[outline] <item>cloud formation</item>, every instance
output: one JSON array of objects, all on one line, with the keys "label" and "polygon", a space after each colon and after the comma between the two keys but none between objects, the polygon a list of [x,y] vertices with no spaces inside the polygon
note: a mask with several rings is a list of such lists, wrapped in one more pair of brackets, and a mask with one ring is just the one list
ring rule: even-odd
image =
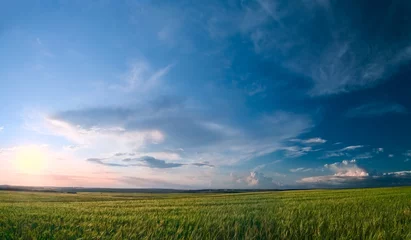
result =
[{"label": "cloud formation", "polygon": [[335,172],[334,176],[345,177],[361,177],[368,176],[368,173],[363,169],[359,168],[356,164],[356,160],[343,160],[342,162],[338,162],[331,164],[325,164],[324,167],[329,169],[333,172]]},{"label": "cloud formation", "polygon": [[[407,2],[395,3],[383,2],[383,7],[375,9],[370,15],[369,4],[355,2],[355,12],[352,7],[355,1],[310,1],[300,0],[291,2],[284,0],[258,0],[256,5],[253,1],[243,1],[239,8],[232,8],[213,12],[208,27],[211,36],[227,37],[239,32],[249,37],[254,47],[256,53],[268,59],[272,60],[273,64],[279,64],[293,72],[311,79],[313,85],[308,94],[315,96],[337,94],[374,86],[383,81],[396,72],[399,67],[411,60],[411,36],[408,32],[408,26],[411,20],[403,20],[407,13],[404,9],[411,10],[411,4]],[[378,36],[393,36],[398,36],[394,42]],[[367,22],[362,20],[364,15],[368,16]],[[390,10],[387,16],[386,8]]]},{"label": "cloud formation", "polygon": [[[79,168],[99,172],[114,172],[120,176],[114,179],[122,184],[148,186],[144,182],[152,180],[151,185],[165,186],[169,183],[194,186],[272,188],[287,184],[291,186],[317,184],[366,182],[404,179],[409,166],[406,136],[411,131],[407,124],[410,117],[406,91],[409,87],[406,79],[408,68],[403,66],[411,61],[410,2],[375,0],[371,6],[367,0],[332,1],[328,0],[261,0],[223,1],[213,0],[200,2],[159,0],[155,1],[114,1],[118,14],[111,14],[112,4],[99,7],[99,13],[85,37],[66,44],[68,52],[59,50],[60,43],[78,34],[79,21],[70,21],[59,14],[45,14],[46,21],[68,26],[51,37],[47,35],[50,26],[42,24],[33,16],[27,18],[45,34],[33,36],[29,29],[11,27],[0,40],[14,57],[9,64],[27,61],[35,70],[16,71],[7,65],[1,73],[11,79],[4,89],[15,94],[0,94],[0,98],[12,106],[39,106],[33,112],[47,112],[39,119],[27,118],[20,132],[18,114],[7,114],[11,109],[6,106],[2,113],[8,118],[1,124],[14,130],[12,141],[45,140],[62,160],[59,164],[70,163]],[[12,158],[17,152],[6,145],[0,148],[2,163],[9,162],[0,175],[15,167]],[[86,180],[87,173],[76,175],[69,177],[55,175],[56,179],[79,182]],[[324,165],[324,159],[355,159],[360,162],[345,161]],[[31,86],[25,76],[36,79],[35,94],[31,95]],[[91,16],[88,10],[79,12],[79,19],[86,20]],[[384,168],[403,173],[379,174]],[[0,144],[7,144],[8,137],[0,133]],[[13,51],[30,42],[32,46],[22,51]],[[350,146],[335,142],[339,139],[346,143],[364,143]],[[367,89],[389,80],[381,88]],[[45,56],[44,51],[53,52],[54,57]],[[78,9],[75,2],[61,7],[75,4],[69,9]],[[295,179],[310,176],[296,184]],[[38,11],[48,10],[39,4]],[[234,171],[233,180],[228,174]],[[282,177],[280,185],[276,179]],[[316,161],[320,167],[313,167]]]},{"label": "cloud formation", "polygon": [[316,138],[304,139],[291,139],[290,141],[294,142],[298,142],[306,144],[319,144],[326,143],[327,141],[327,140],[317,137]]},{"label": "cloud formation", "polygon": [[186,165],[190,165],[200,167],[215,167],[207,162],[190,163],[190,164],[186,163],[182,163],[168,162],[164,160],[158,159],[151,156],[143,156],[135,158],[131,158],[117,159],[114,157],[124,156],[123,154],[119,155],[118,153],[111,158],[88,158],[86,161],[96,163],[102,165],[114,167],[144,167],[157,169],[178,168]]},{"label": "cloud formation", "polygon": [[344,160],[344,161],[331,164],[325,164],[324,168],[329,170],[335,174],[310,177],[303,178],[297,181],[298,184],[303,184],[300,186],[317,187],[351,187],[396,186],[411,184],[411,171],[403,171],[380,173],[370,173],[356,164],[356,160]]},{"label": "cloud formation", "polygon": [[309,172],[313,170],[312,168],[304,168],[300,167],[302,168],[296,168],[288,170],[293,173],[304,172]]},{"label": "cloud formation", "polygon": [[407,113],[407,109],[403,106],[399,104],[393,103],[386,103],[379,102],[375,103],[371,103],[362,105],[354,108],[347,111],[345,115],[350,118],[367,117],[373,117],[380,116],[391,113],[394,114],[394,113],[401,114]]},{"label": "cloud formation", "polygon": [[369,176],[368,172],[363,169],[358,167],[355,160],[345,160],[341,162],[336,162],[332,164],[324,164],[324,168],[329,170],[335,174],[331,175],[319,176],[303,178],[298,182],[303,183],[324,183],[324,182],[332,184],[339,184],[346,181],[348,179],[352,179],[363,178]]},{"label": "cloud formation", "polygon": [[271,177],[269,177],[260,172],[256,171],[252,171],[248,174],[250,175],[242,176],[238,176],[232,173],[230,176],[234,185],[234,187],[239,188],[252,188],[269,189],[278,188],[282,186],[282,184],[278,182],[277,182]]},{"label": "cloud formation", "polygon": [[[335,157],[340,157],[345,156],[349,157],[352,156],[351,152],[352,152],[359,149],[364,147],[364,145],[352,145],[340,149],[334,150],[330,150],[325,152],[325,154],[321,157],[319,158],[323,159]],[[363,158],[369,158],[373,157],[369,154],[371,153],[364,153],[356,156],[358,156],[357,160],[358,159]]]},{"label": "cloud formation", "polygon": [[285,156],[289,158],[294,158],[303,156],[311,152],[316,152],[322,150],[320,149],[314,149],[311,147],[303,147],[295,146],[291,146],[289,147],[285,147],[284,149],[286,152]]},{"label": "cloud formation", "polygon": [[131,163],[132,165],[139,166],[143,166],[151,168],[171,168],[180,167],[184,165],[185,164],[177,163],[167,163],[166,161],[157,159],[153,157],[149,156],[142,156],[144,157],[137,158],[131,159],[133,158],[123,159],[124,162]]},{"label": "cloud formation", "polygon": [[153,70],[151,66],[146,62],[148,61],[140,60],[130,64],[129,71],[125,74],[124,79],[125,79],[124,84],[118,84],[110,85],[108,89],[119,90],[126,92],[130,92],[137,91],[141,93],[145,93],[154,90],[154,88],[158,87],[162,78],[171,70],[174,65],[172,64],[168,65],[165,67],[157,70]]},{"label": "cloud formation", "polygon": [[[61,120],[56,117],[54,118],[49,118],[45,119],[45,130],[50,134],[52,134],[65,137],[76,145],[87,146],[87,148],[93,150],[93,149],[109,151],[128,151],[131,149],[137,149],[146,145],[162,143],[165,138],[164,134],[160,131],[155,129],[148,129],[144,131],[128,130],[119,125],[113,125],[105,127],[99,127],[98,124],[91,126],[84,125],[84,126],[73,124],[67,121]],[[97,117],[96,121],[98,121]]]},{"label": "cloud formation", "polygon": [[342,152],[346,151],[350,151],[364,147],[363,145],[355,145],[351,146],[348,146],[342,149],[338,150],[338,151]]},{"label": "cloud formation", "polygon": [[[63,136],[76,143],[86,145],[91,148],[106,149],[112,149],[112,152],[130,152],[144,148],[144,152],[163,152],[167,149],[184,149],[183,154],[185,159],[195,162],[207,162],[211,165],[231,164],[267,154],[284,148],[282,142],[291,137],[295,137],[313,127],[311,120],[307,116],[279,111],[272,114],[266,114],[241,124],[233,124],[226,120],[219,122],[218,113],[200,114],[194,109],[187,108],[184,103],[174,104],[172,100],[163,102],[156,100],[142,108],[128,109],[109,108],[89,109],[74,111],[67,111],[55,114],[52,118],[47,120],[49,127],[53,133]],[[303,148],[302,151],[308,151],[312,150]]]}]

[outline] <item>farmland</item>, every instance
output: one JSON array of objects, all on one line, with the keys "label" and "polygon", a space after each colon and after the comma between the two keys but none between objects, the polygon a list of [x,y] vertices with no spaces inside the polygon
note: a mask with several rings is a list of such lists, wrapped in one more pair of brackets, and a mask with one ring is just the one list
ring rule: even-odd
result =
[{"label": "farmland", "polygon": [[398,188],[388,188],[333,190],[319,190],[243,193],[171,193],[167,194],[133,193],[80,193],[76,194],[0,191],[0,239],[179,239],[411,239],[411,187],[402,187]]}]

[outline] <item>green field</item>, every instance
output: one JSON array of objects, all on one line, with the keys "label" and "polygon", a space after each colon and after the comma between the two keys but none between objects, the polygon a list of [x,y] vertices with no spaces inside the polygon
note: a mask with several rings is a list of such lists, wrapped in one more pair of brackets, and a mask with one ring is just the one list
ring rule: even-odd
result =
[{"label": "green field", "polygon": [[153,194],[87,193],[71,194],[16,192],[0,192],[0,239],[209,239],[411,239],[411,187],[343,190],[320,190],[225,194]]}]

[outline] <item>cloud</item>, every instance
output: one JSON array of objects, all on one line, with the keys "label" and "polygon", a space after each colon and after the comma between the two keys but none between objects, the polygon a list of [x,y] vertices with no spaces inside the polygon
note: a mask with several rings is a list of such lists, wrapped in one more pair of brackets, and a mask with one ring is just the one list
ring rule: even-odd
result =
[{"label": "cloud", "polygon": [[68,145],[63,147],[64,150],[73,151],[79,150],[80,149],[88,147],[84,145]]},{"label": "cloud", "polygon": [[[376,11],[368,17],[369,21],[363,21],[361,17],[369,12],[369,6],[365,4],[353,7],[352,1],[310,1],[300,0],[291,2],[284,0],[271,1],[267,0],[259,0],[257,6],[251,2],[242,2],[241,7],[215,11],[209,21],[209,30],[211,37],[215,36],[227,38],[237,33],[241,33],[249,38],[254,47],[256,53],[276,64],[281,65],[294,73],[304,76],[312,80],[313,86],[308,94],[314,96],[337,94],[374,86],[393,75],[401,65],[408,63],[411,59],[410,34],[395,34],[399,32],[407,32],[411,20],[403,20],[407,13],[404,9],[410,9],[411,4],[407,2],[392,4],[387,2],[383,5],[391,10],[388,16],[385,11]],[[375,38],[375,36],[396,36],[395,41],[391,41],[386,38]],[[245,25],[246,21],[251,23]],[[376,29],[375,24],[379,24]]]},{"label": "cloud", "polygon": [[137,154],[123,153],[116,153],[113,157],[107,158],[88,158],[87,161],[102,165],[114,167],[143,167],[159,169],[176,168],[189,165],[200,167],[209,167],[213,168],[215,166],[207,162],[182,163],[167,162],[164,160],[158,159],[154,157],[150,156],[145,156],[130,158],[126,158],[120,159],[115,157],[131,156],[135,156]]},{"label": "cloud", "polygon": [[403,106],[399,104],[393,103],[386,103],[378,102],[380,103],[375,103],[365,104],[352,109],[348,110],[345,115],[348,117],[352,118],[365,117],[371,117],[380,116],[391,113],[407,113],[407,109]]},{"label": "cloud", "polygon": [[337,184],[345,181],[348,179],[361,178],[369,176],[368,172],[361,168],[356,165],[356,160],[345,160],[341,162],[336,162],[332,164],[324,164],[324,168],[329,170],[334,173],[333,175],[319,176],[303,178],[297,182],[304,183],[320,183],[324,182]]},{"label": "cloud", "polygon": [[[350,152],[364,147],[364,145],[351,145],[353,146],[348,146],[341,149],[336,150],[328,151],[324,154],[325,155],[319,158],[323,159],[335,157],[348,156],[352,156],[347,152]],[[359,155],[358,154],[359,158],[366,158],[373,157],[368,153],[364,153],[366,154]]]},{"label": "cloud", "polygon": [[332,172],[334,174],[330,175],[316,176],[303,178],[297,181],[298,184],[302,184],[301,187],[325,187],[323,188],[332,187],[371,187],[392,186],[411,185],[411,171],[406,170],[393,172],[380,173],[376,172],[370,173],[357,165],[356,160],[344,160],[344,161],[331,164],[325,164],[324,168]]},{"label": "cloud", "polygon": [[264,175],[263,173],[257,171],[253,171],[248,174],[250,175],[242,176],[240,177],[234,174],[230,174],[233,183],[235,184],[234,187],[239,188],[248,188],[267,189],[277,188],[281,186],[282,186],[282,184],[277,182],[272,178]]},{"label": "cloud", "polygon": [[51,134],[62,136],[80,146],[88,146],[89,149],[98,149],[108,151],[114,151],[123,150],[127,151],[131,149],[137,149],[145,145],[161,143],[165,138],[164,134],[157,130],[135,131],[131,130],[127,130],[120,126],[100,127],[96,126],[88,127],[83,127],[79,125],[74,125],[66,121],[58,119],[49,118],[45,120],[45,129]]},{"label": "cloud", "polygon": [[314,152],[322,150],[320,149],[314,149],[311,147],[303,147],[295,146],[292,146],[288,147],[284,147],[284,150],[286,150],[286,157],[293,158],[303,156],[309,153],[310,152]]},{"label": "cloud", "polygon": [[268,177],[264,176],[264,174],[257,172],[250,172],[250,174],[246,179],[246,184],[247,182],[248,186],[255,187],[265,187],[265,186],[269,187],[273,187],[274,184],[273,179]]},{"label": "cloud", "polygon": [[122,153],[118,152],[120,153],[115,153],[114,156],[115,157],[129,156],[133,156],[136,154],[134,153]]},{"label": "cloud", "polygon": [[308,172],[314,170],[311,168],[296,168],[288,170],[293,173],[304,172]]},{"label": "cloud", "polygon": [[374,152],[378,154],[379,153],[383,153],[384,152],[384,148],[377,148],[372,150],[374,151]]},{"label": "cloud", "polygon": [[370,152],[366,152],[358,155],[355,155],[354,159],[366,159],[373,158],[373,156]]},{"label": "cloud", "polygon": [[334,152],[333,151],[325,153],[325,155],[321,157],[322,159],[336,157],[346,156],[346,154],[342,152]]},{"label": "cloud", "polygon": [[20,147],[11,147],[9,148],[0,148],[0,154],[10,152],[14,152],[15,151]]},{"label": "cloud", "polygon": [[91,162],[102,165],[116,167],[126,167],[129,165],[124,164],[112,163],[103,161],[106,159],[94,158],[90,158],[86,160],[89,162]]},{"label": "cloud", "polygon": [[337,187],[342,188],[350,188],[373,187],[385,187],[402,186],[406,186],[411,184],[411,174],[409,174],[409,171],[402,171],[400,172],[387,174],[367,176],[363,177],[354,177],[346,178],[348,177],[328,176],[321,176],[317,177],[305,178],[297,182],[301,188],[333,188]]},{"label": "cloud", "polygon": [[356,160],[343,160],[342,163],[338,162],[331,164],[325,164],[324,167],[329,169],[334,172],[335,172],[334,176],[345,177],[361,177],[368,176],[368,174],[364,169],[360,168],[356,165]]},{"label": "cloud", "polygon": [[131,64],[128,71],[124,76],[125,82],[124,84],[118,84],[110,85],[109,88],[115,90],[120,90],[126,92],[130,92],[137,91],[143,93],[145,93],[152,90],[159,85],[162,78],[173,68],[174,64],[170,64],[160,69],[156,70],[152,70],[152,68],[146,61],[140,60]]},{"label": "cloud", "polygon": [[252,171],[258,171],[256,172],[263,170],[263,169],[275,164],[277,164],[284,161],[282,160],[284,159],[277,159],[279,160],[275,160],[271,162],[258,165],[252,169],[254,170]]},{"label": "cloud", "polygon": [[215,166],[206,161],[204,162],[196,163],[192,163],[192,165],[201,167],[204,166],[211,167],[211,168],[215,167]]},{"label": "cloud", "polygon": [[254,81],[249,89],[248,88],[247,94],[250,96],[252,96],[263,93],[266,91],[266,87],[260,83],[255,82]]},{"label": "cloud", "polygon": [[404,153],[403,154],[404,156],[411,157],[411,150],[409,150]]},{"label": "cloud", "polygon": [[301,139],[291,139],[290,141],[294,142],[298,142],[306,144],[319,144],[326,143],[327,141],[327,140],[317,137],[316,138],[304,139],[305,140]]},{"label": "cloud", "polygon": [[348,146],[342,149],[338,150],[338,151],[342,152],[346,151],[350,151],[358,149],[364,147],[363,145],[354,145],[352,146]]},{"label": "cloud", "polygon": [[104,158],[88,158],[87,161],[95,163],[102,165],[114,167],[133,167],[138,166],[152,168],[171,168],[180,167],[184,165],[185,164],[175,163],[168,163],[163,160],[160,160],[153,157],[147,156],[142,156],[144,157],[136,158],[128,158],[120,160],[121,163],[119,163],[113,162],[117,160],[112,160]]},{"label": "cloud", "polygon": [[389,154],[388,156],[389,158],[393,158],[394,156],[394,154]]},{"label": "cloud", "polygon": [[[97,153],[98,149],[108,154],[115,152],[149,152],[151,156],[163,159],[165,157],[151,155],[157,152],[164,152],[168,149],[185,149],[176,153],[170,153],[167,155],[183,155],[183,161],[194,163],[207,162],[211,165],[228,165],[243,161],[284,149],[283,141],[296,136],[311,129],[313,125],[309,116],[280,111],[255,117],[246,122],[239,124],[232,119],[224,116],[224,112],[210,112],[204,111],[200,114],[197,109],[188,108],[184,102],[163,98],[157,98],[146,105],[133,108],[95,108],[67,111],[56,113],[52,117],[46,118],[48,127],[53,134],[63,136],[77,144],[82,144],[86,145]],[[303,152],[312,151],[308,148],[301,148]]]},{"label": "cloud", "polygon": [[4,129],[4,127],[2,126],[0,126],[0,131],[1,133]]},{"label": "cloud", "polygon": [[144,156],[139,158],[135,158],[129,159],[131,158],[125,159],[123,159],[123,161],[131,164],[134,166],[143,166],[151,168],[174,168],[182,166],[186,164],[176,163],[167,163],[166,161],[157,159],[153,157],[149,156]]},{"label": "cloud", "polygon": [[382,175],[387,176],[410,176],[411,178],[411,171],[399,171],[395,172],[391,172],[385,173]]}]

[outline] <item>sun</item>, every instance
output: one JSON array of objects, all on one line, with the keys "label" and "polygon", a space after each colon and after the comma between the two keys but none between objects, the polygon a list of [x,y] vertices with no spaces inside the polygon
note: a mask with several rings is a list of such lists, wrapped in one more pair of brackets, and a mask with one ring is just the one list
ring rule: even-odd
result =
[{"label": "sun", "polygon": [[15,158],[13,162],[15,163],[15,166],[19,172],[23,173],[34,174],[43,172],[47,166],[48,158],[47,153],[45,149],[39,146],[25,146],[20,148],[16,151]]}]

